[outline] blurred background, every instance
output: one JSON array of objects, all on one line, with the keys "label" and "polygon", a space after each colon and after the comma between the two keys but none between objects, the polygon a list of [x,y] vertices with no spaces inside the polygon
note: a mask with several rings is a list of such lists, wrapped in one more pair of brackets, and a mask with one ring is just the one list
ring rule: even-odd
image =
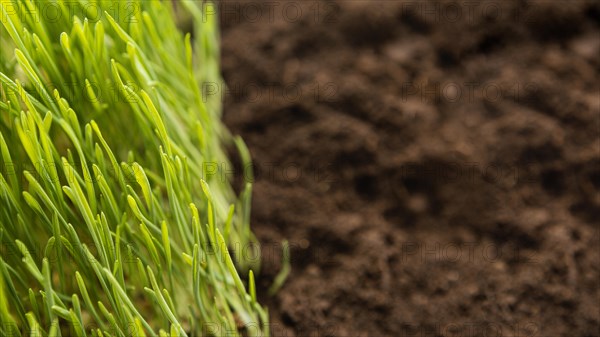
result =
[{"label": "blurred background", "polygon": [[254,160],[255,180],[251,223],[263,245],[261,288],[266,290],[281,267],[281,241],[290,240],[292,273],[279,293],[271,297],[263,292],[262,301],[270,308],[274,336],[600,336],[600,139],[600,2],[591,0],[555,1],[361,1],[224,1],[218,2],[222,31],[222,65],[226,86],[210,92],[225,98],[224,118],[231,130],[245,138]]}]

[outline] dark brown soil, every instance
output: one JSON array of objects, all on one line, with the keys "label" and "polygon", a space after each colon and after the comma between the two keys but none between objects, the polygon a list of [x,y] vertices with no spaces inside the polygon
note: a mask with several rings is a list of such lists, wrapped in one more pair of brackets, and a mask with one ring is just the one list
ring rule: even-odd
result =
[{"label": "dark brown soil", "polygon": [[263,245],[263,268],[259,279],[261,289],[267,289],[280,267],[281,240],[288,239],[292,248],[292,273],[280,292],[271,298],[263,291],[262,300],[270,309],[274,336],[600,336],[600,81],[600,1],[529,1],[445,2],[358,1],[221,2],[223,71],[229,90],[225,94],[225,122],[246,140],[255,164],[252,225]]}]

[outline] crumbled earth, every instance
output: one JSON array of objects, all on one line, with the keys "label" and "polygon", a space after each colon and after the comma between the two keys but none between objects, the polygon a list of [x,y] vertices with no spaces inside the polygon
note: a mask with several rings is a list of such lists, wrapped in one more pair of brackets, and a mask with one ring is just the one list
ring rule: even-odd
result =
[{"label": "crumbled earth", "polygon": [[435,1],[345,1],[221,1],[222,57],[226,124],[246,141],[254,161],[252,225],[263,246],[263,263],[258,287],[266,290],[281,267],[281,240],[290,241],[292,271],[283,288],[272,297],[262,290],[262,302],[269,307],[274,336],[600,336],[600,1],[507,1],[461,2]]}]

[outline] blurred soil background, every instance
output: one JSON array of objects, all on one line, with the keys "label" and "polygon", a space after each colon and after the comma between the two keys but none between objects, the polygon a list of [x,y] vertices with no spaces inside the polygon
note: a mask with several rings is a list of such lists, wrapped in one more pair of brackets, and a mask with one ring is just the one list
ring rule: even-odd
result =
[{"label": "blurred soil background", "polygon": [[266,290],[281,267],[281,240],[290,240],[292,272],[281,291],[272,297],[261,295],[271,314],[273,336],[600,336],[600,1],[571,1],[227,1],[220,1],[223,74],[229,89],[220,88],[225,101],[224,119],[231,130],[245,139],[255,163],[252,225],[263,245],[263,267],[259,278],[260,288]]}]

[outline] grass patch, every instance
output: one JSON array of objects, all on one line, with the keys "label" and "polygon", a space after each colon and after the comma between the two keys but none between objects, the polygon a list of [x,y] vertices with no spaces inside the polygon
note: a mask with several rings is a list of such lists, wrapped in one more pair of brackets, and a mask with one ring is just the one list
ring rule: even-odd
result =
[{"label": "grass patch", "polygon": [[[103,336],[268,335],[268,313],[257,303],[253,271],[258,271],[257,242],[249,228],[250,181],[240,196],[236,196],[223,169],[230,167],[223,146],[237,146],[245,166],[252,164],[242,140],[229,134],[221,122],[221,97],[202,94],[203,84],[220,85],[218,31],[213,5],[196,1],[178,1],[177,9],[193,17],[193,32],[185,33],[178,29],[172,2],[154,1],[99,1],[1,0],[0,55],[0,249],[0,336],[16,336],[22,333],[40,336]],[[228,247],[240,252],[254,251],[250,254],[230,254]],[[247,284],[237,273],[249,274]]]}]

